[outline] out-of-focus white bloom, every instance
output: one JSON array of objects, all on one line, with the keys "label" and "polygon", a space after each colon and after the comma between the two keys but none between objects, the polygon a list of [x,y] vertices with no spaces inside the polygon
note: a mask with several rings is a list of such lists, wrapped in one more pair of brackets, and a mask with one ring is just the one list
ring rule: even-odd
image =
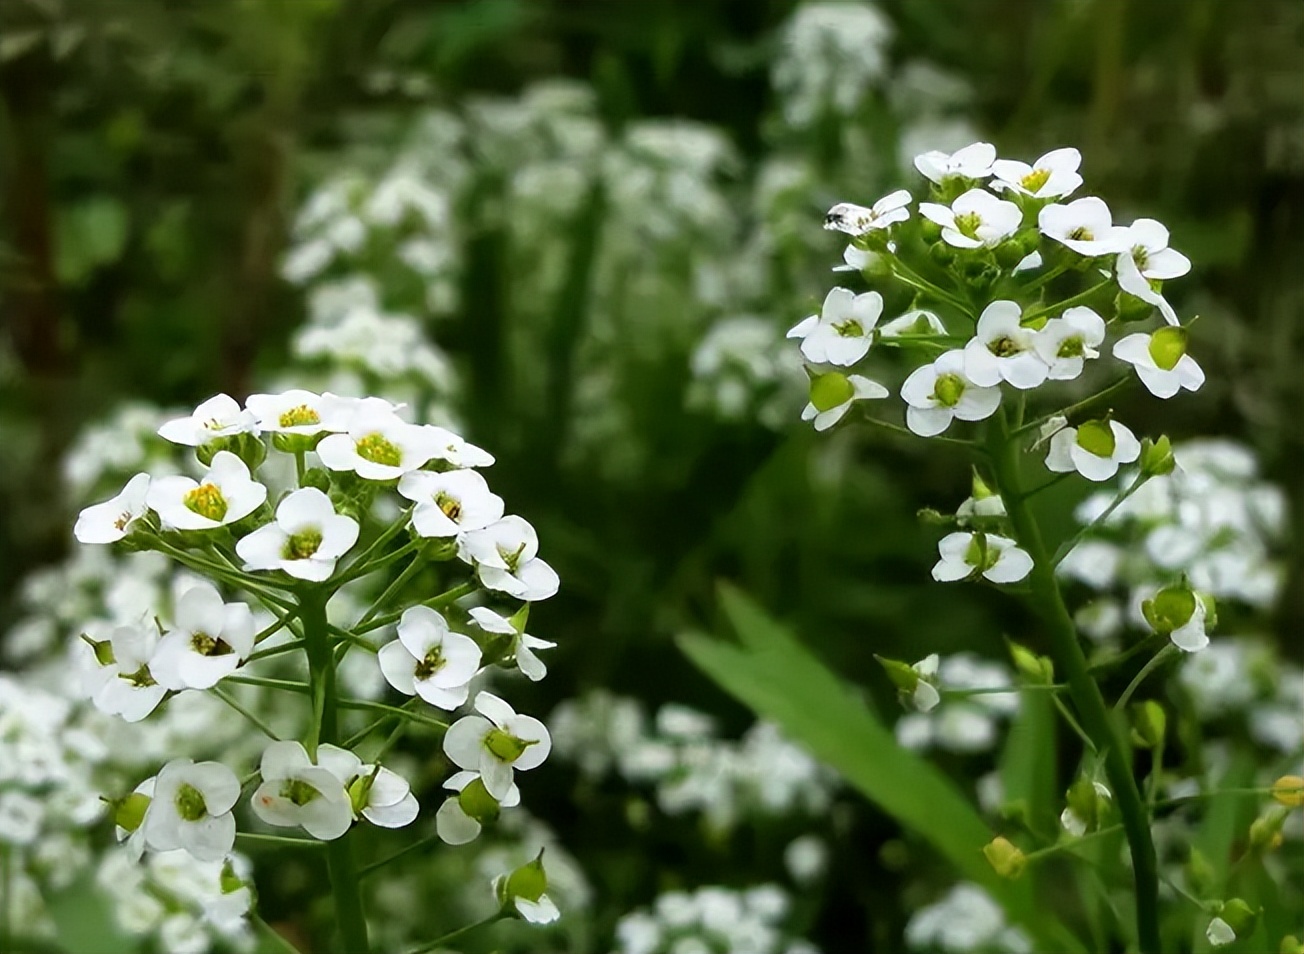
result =
[{"label": "out-of-focus white bloom", "polygon": [[1030,954],[1033,945],[1021,929],[1007,925],[1003,911],[987,892],[975,884],[962,883],[955,886],[941,899],[914,912],[905,928],[905,939],[911,949],[928,954],[967,954],[980,950],[998,952],[1002,954]]},{"label": "out-of-focus white bloom", "polygon": [[317,760],[319,765],[332,773],[341,783],[349,796],[355,818],[362,817],[379,827],[390,828],[404,827],[414,821],[419,812],[419,805],[406,779],[385,767],[371,764],[364,764],[358,756],[346,749],[330,744],[323,744],[318,747]]},{"label": "out-of-focus white bloom", "polygon": [[1023,579],[1032,570],[1032,558],[1011,539],[995,534],[957,532],[946,535],[938,542],[940,558],[932,572],[934,579],[940,581],[954,581],[980,575],[994,583],[1012,583]]},{"label": "out-of-focus white bloom", "polygon": [[457,542],[459,559],[476,566],[480,580],[487,587],[529,602],[539,601],[554,596],[559,587],[559,579],[555,571],[538,556],[538,538],[532,526],[519,516],[509,515],[484,528],[459,535]]},{"label": "out-of-focus white bloom", "polygon": [[776,885],[766,884],[743,890],[714,886],[703,887],[692,892],[672,891],[659,896],[650,909],[634,911],[621,918],[616,927],[617,954],[708,954],[719,951],[753,954],[814,954],[815,949],[802,940],[793,938],[783,924],[791,909],[790,896]]},{"label": "out-of-focus white bloom", "polygon": [[801,353],[808,361],[845,366],[854,364],[867,354],[871,346],[873,330],[882,313],[884,301],[878,292],[869,292],[858,295],[845,288],[835,287],[826,295],[820,314],[809,316],[788,331],[787,338],[801,338]]},{"label": "out-of-focus white bloom", "polygon": [[1070,473],[1075,471],[1090,480],[1098,482],[1110,479],[1117,474],[1120,464],[1132,463],[1140,456],[1141,444],[1127,427],[1116,421],[1087,421],[1078,427],[1065,426],[1051,437],[1046,462],[1047,469],[1057,473]]},{"label": "out-of-focus white bloom", "polygon": [[242,408],[237,401],[225,394],[218,394],[200,404],[191,415],[166,422],[157,430],[160,436],[174,443],[190,446],[201,446],[217,439],[245,433],[259,434],[258,426],[255,414]]},{"label": "out-of-focus white bloom", "polygon": [[891,35],[890,22],[876,6],[858,2],[815,2],[799,6],[783,29],[771,76],[786,122],[795,128],[806,128],[824,116],[848,117],[854,114],[870,91],[887,69],[886,47]]},{"label": "out-of-focus white bloom", "polygon": [[920,202],[920,215],[942,227],[942,240],[956,248],[971,249],[995,246],[1014,233],[1022,222],[1023,213],[1014,203],[1000,199],[985,190],[974,188],[962,194],[949,206],[933,203]]},{"label": "out-of-focus white bloom", "polygon": [[165,528],[180,530],[209,530],[228,525],[246,517],[265,502],[268,488],[252,479],[249,469],[239,457],[227,451],[219,451],[213,458],[207,471],[199,481],[179,474],[154,478],[147,491],[146,502],[158,515]]},{"label": "out-of-focus white bloom", "polygon": [[537,719],[516,713],[510,705],[498,697],[486,692],[480,692],[475,699],[475,708],[484,716],[466,716],[449,727],[444,739],[444,751],[452,761],[462,769],[479,772],[487,791],[497,800],[506,798],[513,784],[515,770],[529,770],[543,763],[552,747],[548,729]]},{"label": "out-of-focus white bloom", "polygon": [[785,847],[783,855],[785,867],[793,880],[800,884],[808,885],[820,877],[827,868],[829,857],[829,849],[825,841],[815,834],[806,834],[796,838]]},{"label": "out-of-focus white bloom", "polygon": [[1085,361],[1100,357],[1098,349],[1106,337],[1106,327],[1102,318],[1090,308],[1082,305],[1067,309],[1060,317],[1051,319],[1035,336],[1033,344],[1037,353],[1049,368],[1048,378],[1052,380],[1073,380],[1082,373]]},{"label": "out-of-focus white bloom", "polygon": [[208,689],[233,672],[253,650],[255,624],[250,607],[240,602],[227,604],[214,586],[205,582],[192,586],[177,601],[174,625],[159,642],[150,662],[150,671],[162,686],[171,690]]},{"label": "out-of-focus white bloom", "polygon": [[87,686],[97,709],[108,714],[121,716],[126,722],[138,722],[151,713],[163,699],[166,689],[156,679],[148,667],[159,641],[158,631],[149,622],[114,627],[109,638],[111,661],[94,671]]},{"label": "out-of-focus white bloom", "polygon": [[920,436],[930,437],[944,432],[954,419],[969,421],[982,420],[992,415],[1000,405],[1001,393],[999,387],[980,387],[968,377],[965,370],[965,352],[958,349],[943,353],[931,364],[918,367],[902,384],[901,395],[908,405],[906,419],[909,429]]},{"label": "out-of-focus white bloom", "polygon": [[260,765],[262,782],[252,797],[251,806],[257,816],[270,825],[281,827],[301,826],[313,837],[323,840],[332,840],[343,835],[353,823],[353,810],[350,798],[339,778],[324,766],[313,764],[302,744],[292,741],[272,742],[264,751]]},{"label": "out-of-focus white bloom", "polygon": [[34,844],[40,835],[43,813],[41,801],[21,791],[9,790],[0,792],[0,844],[23,846]]},{"label": "out-of-focus white bloom", "polygon": [[1021,308],[1015,301],[1002,300],[992,302],[983,311],[977,323],[975,335],[964,347],[964,372],[968,379],[980,387],[997,387],[1003,379],[1016,388],[1025,390],[1037,387],[1047,379],[1050,368],[1035,346],[1040,333],[1021,326]]},{"label": "out-of-focus white bloom", "polygon": [[1067,204],[1051,204],[1040,210],[1037,223],[1042,234],[1085,256],[1092,257],[1120,252],[1125,248],[1130,236],[1126,227],[1113,226],[1111,213],[1102,199],[1087,196]]},{"label": "out-of-focus white bloom", "polygon": [[1081,161],[1081,154],[1076,148],[1069,147],[1054,150],[1044,155],[1031,165],[1015,160],[995,160],[992,164],[992,170],[996,181],[992,184],[999,190],[1009,190],[1037,198],[1061,198],[1070,194],[1082,184],[1082,178],[1078,171]]},{"label": "out-of-focus white bloom", "polygon": [[1067,577],[1081,581],[1094,589],[1101,590],[1111,587],[1117,579],[1123,558],[1123,554],[1119,547],[1107,541],[1086,539],[1081,541],[1068,552],[1058,565],[1057,571]]},{"label": "out-of-focus white bloom", "polygon": [[325,581],[333,574],[337,562],[357,541],[360,525],[349,516],[337,514],[329,497],[319,489],[307,487],[291,492],[278,504],[274,521],[241,538],[236,545],[236,553],[244,562],[244,569],[256,571],[280,570],[297,579],[315,582]]},{"label": "out-of-focus white bloom", "polygon": [[398,493],[416,503],[412,518],[413,527],[420,536],[436,538],[455,537],[464,532],[482,529],[494,523],[503,516],[504,508],[502,498],[492,492],[482,475],[470,470],[462,470],[434,473],[425,470],[406,473],[398,483]]},{"label": "out-of-focus white bloom", "polygon": [[146,500],[150,484],[150,475],[142,473],[131,478],[120,493],[108,500],[88,507],[81,512],[74,527],[74,535],[79,542],[87,544],[107,544],[123,539],[130,531],[131,525],[148,511]]},{"label": "out-of-focus white bloom", "polygon": [[872,207],[865,207],[849,203],[840,203],[830,208],[825,218],[824,228],[845,233],[852,236],[860,236],[872,231],[888,228],[895,223],[908,220],[910,214],[908,206],[913,199],[907,190],[898,190],[876,201]]},{"label": "out-of-focus white bloom", "polygon": [[546,676],[547,670],[545,664],[536,655],[535,650],[553,648],[557,644],[533,636],[517,629],[512,621],[485,607],[474,607],[469,610],[469,616],[483,632],[509,635],[513,638],[511,652],[521,673],[532,681],[540,681]]},{"label": "out-of-focus white bloom", "polygon": [[469,683],[479,669],[482,654],[475,641],[464,635],[450,630],[443,616],[430,607],[416,605],[404,611],[398,625],[398,638],[382,647],[378,654],[378,662],[387,682],[405,695],[417,695],[430,704],[446,710],[455,709],[467,700]]},{"label": "out-of-focus white bloom", "polygon": [[1210,921],[1205,933],[1208,941],[1212,947],[1220,947],[1225,946],[1235,941],[1237,936],[1233,928],[1220,917],[1215,917]]},{"label": "out-of-focus white bloom", "polygon": [[1187,338],[1185,330],[1180,328],[1163,328],[1151,334],[1135,333],[1118,340],[1113,347],[1113,355],[1118,359],[1133,365],[1142,382],[1153,395],[1166,399],[1175,395],[1182,389],[1196,391],[1204,384],[1205,374],[1193,357],[1186,352]]},{"label": "out-of-focus white bloom", "polygon": [[240,794],[240,782],[229,768],[218,762],[194,762],[189,759],[173,759],[162,768],[155,781],[153,797],[141,826],[146,844],[151,850],[162,851],[184,849],[201,861],[220,861],[230,852],[234,844],[236,825],[232,810]]},{"label": "out-of-focus white bloom", "polygon": [[975,142],[950,154],[934,150],[915,156],[914,166],[920,173],[933,182],[940,184],[946,179],[955,176],[971,179],[984,179],[991,175],[996,157],[995,146],[984,142]]}]

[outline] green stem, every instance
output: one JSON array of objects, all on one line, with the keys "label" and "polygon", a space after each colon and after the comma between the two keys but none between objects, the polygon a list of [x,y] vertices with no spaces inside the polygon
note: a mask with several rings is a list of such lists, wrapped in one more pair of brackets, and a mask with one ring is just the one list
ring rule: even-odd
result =
[{"label": "green stem", "polygon": [[364,866],[359,872],[359,877],[365,878],[376,871],[408,855],[440,841],[440,837],[436,834],[415,841],[394,853],[380,860]]},{"label": "green stem", "polygon": [[1034,564],[1029,579],[1034,606],[1045,623],[1056,664],[1065,673],[1072,698],[1084,728],[1103,757],[1105,770],[1114,792],[1131,853],[1134,875],[1138,944],[1142,954],[1160,954],[1157,861],[1146,812],[1129,761],[1126,737],[1113,725],[1099,687],[1090,674],[1072,618],[1064,602],[1055,577],[1054,564],[1044,546],[1037,522],[1021,491],[1019,442],[1011,437],[1003,410],[990,431],[992,461],[999,487],[1020,545],[1031,555]]},{"label": "green stem", "polygon": [[374,601],[372,605],[355,624],[355,629],[364,625],[376,617],[382,608],[390,603],[397,594],[424,567],[424,561],[418,556],[411,561]]},{"label": "green stem", "polygon": [[[437,596],[413,605],[422,605],[437,609],[452,603],[477,589],[476,583],[463,583]],[[354,633],[360,635],[390,624],[400,619],[406,609],[376,617],[363,625],[356,625],[353,629]]]},{"label": "green stem", "polygon": [[304,642],[301,638],[295,640],[254,652],[245,660],[246,664],[251,662],[297,650],[304,646]]},{"label": "green stem", "polygon": [[299,950],[286,938],[265,921],[257,911],[251,913],[250,919],[253,923],[275,948],[287,954],[300,954]]},{"label": "green stem", "polygon": [[333,589],[337,589],[352,580],[368,574],[375,568],[376,564],[370,563],[371,557],[378,552],[405,527],[413,511],[413,507],[409,507],[358,557],[340,574],[333,581]]},{"label": "green stem", "polygon": [[234,697],[219,686],[212,686],[212,691],[220,700],[249,721],[272,741],[279,741],[279,737],[268,725],[237,701]]},{"label": "green stem", "polygon": [[408,954],[425,954],[439,949],[475,930],[512,916],[504,911],[500,911],[482,920],[470,924],[444,935],[412,951]]},{"label": "green stem", "polygon": [[297,482],[298,486],[302,488],[306,469],[305,453],[301,450],[295,451],[296,473]]},{"label": "green stem", "polygon": [[1120,506],[1143,486],[1151,477],[1142,471],[1137,476],[1131,484],[1114,499],[1106,509],[1088,524],[1084,526],[1058,548],[1050,561],[1052,569],[1059,565],[1085,536],[1103,524]]},{"label": "green stem", "polygon": [[1075,295],[1059,302],[1036,309],[1024,315],[1022,321],[1026,323],[1031,320],[1056,312],[1061,312],[1069,308],[1086,302],[1107,286],[1111,285],[1111,281],[1107,279]]},{"label": "green stem", "polygon": [[1072,713],[1059,696],[1052,696],[1053,702],[1059,712],[1066,722],[1082,742],[1086,748],[1095,754],[1097,750],[1095,744],[1082,727]]},{"label": "green stem", "polygon": [[[317,718],[311,754],[314,758],[317,743],[335,744],[339,741],[334,661],[326,612],[326,601],[323,595],[310,589],[301,591],[300,604],[309,669]],[[325,844],[325,852],[341,945],[339,950],[348,954],[369,954],[367,928],[352,844],[352,831],[341,837]]]},{"label": "green stem", "polygon": [[1101,403],[1132,384],[1135,376],[1128,375],[1116,381],[1099,392],[1091,396],[1020,427],[1014,432],[1016,436],[1038,429],[1055,417],[1063,417],[1071,420],[1084,411]]},{"label": "green stem", "polygon": [[1179,651],[1176,646],[1170,643],[1159,650],[1141,669],[1131,681],[1119,698],[1114,707],[1115,712],[1122,712],[1136,691],[1148,676],[1174,654]]},{"label": "green stem", "polygon": [[[905,427],[875,418],[865,409],[864,420],[868,423],[886,430],[915,439],[919,436]],[[947,437],[938,435],[927,439],[932,443],[942,443],[961,446],[970,451],[981,454],[985,451],[971,440]]]},{"label": "green stem", "polygon": [[327,843],[311,838],[307,838],[248,832],[237,832],[235,837],[240,841],[250,843],[264,843],[279,846],[310,847],[321,847]]}]

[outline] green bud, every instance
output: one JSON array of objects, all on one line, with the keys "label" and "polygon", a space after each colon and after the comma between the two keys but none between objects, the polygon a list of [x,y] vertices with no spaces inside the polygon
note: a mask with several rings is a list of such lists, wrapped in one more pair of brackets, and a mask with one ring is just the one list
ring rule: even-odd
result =
[{"label": "green bud", "polygon": [[306,469],[300,482],[301,487],[311,487],[328,494],[331,487],[331,476],[325,469],[315,467]]},{"label": "green bud", "polygon": [[1284,839],[1282,829],[1290,810],[1280,806],[1272,806],[1252,823],[1249,830],[1250,847],[1259,851],[1269,851],[1280,847]]},{"label": "green bud", "polygon": [[121,799],[110,803],[113,820],[116,825],[128,832],[134,832],[139,828],[152,801],[151,797],[138,792],[134,792]]},{"label": "green bud", "polygon": [[357,776],[348,787],[348,793],[355,816],[360,815],[362,811],[368,804],[370,792],[373,786],[375,778],[379,771],[379,766],[376,766],[370,774]]},{"label": "green bud", "polygon": [[1221,905],[1217,915],[1230,926],[1238,938],[1243,938],[1253,933],[1260,916],[1261,910],[1252,909],[1242,898],[1232,898]]},{"label": "green bud", "polygon": [[1027,861],[1025,854],[1016,846],[1005,838],[998,836],[983,848],[983,853],[997,874],[1003,878],[1011,880],[1017,879],[1026,867]]},{"label": "green bud", "polygon": [[1271,787],[1271,797],[1280,804],[1289,807],[1299,807],[1304,806],[1304,777],[1290,775],[1286,775],[1277,779]]},{"label": "green bud", "polygon": [[113,652],[111,642],[107,640],[95,640],[84,632],[80,634],[80,638],[92,648],[97,662],[101,666],[111,665],[116,661]]},{"label": "green bud", "polygon": [[920,223],[920,231],[923,241],[931,244],[935,243],[944,245],[941,241],[941,226],[931,220],[921,218]]},{"label": "green bud", "polygon": [[457,552],[456,538],[450,538],[444,539],[432,538],[422,546],[419,552],[420,558],[433,562],[445,562],[454,558]]},{"label": "green bud", "polygon": [[1151,600],[1143,601],[1142,611],[1145,618],[1155,632],[1160,635],[1168,635],[1188,622],[1196,610],[1196,597],[1186,584],[1164,588]]},{"label": "green bud", "polygon": [[874,658],[880,664],[895,687],[904,694],[912,694],[919,683],[919,674],[915,669],[905,662],[884,657],[875,654]]},{"label": "green bud", "polygon": [[266,457],[266,447],[260,439],[247,432],[231,436],[219,438],[195,448],[196,456],[200,463],[207,467],[218,452],[223,450],[233,453],[243,461],[252,473],[259,467]]},{"label": "green bud", "polygon": [[1102,458],[1112,458],[1116,448],[1116,439],[1110,423],[1104,419],[1086,422],[1078,426],[1076,438],[1077,444],[1089,453]]},{"label": "green bud", "polygon": [[1166,733],[1166,713],[1162,706],[1153,699],[1131,706],[1133,719],[1132,740],[1139,747],[1150,749],[1156,748],[1163,743]]},{"label": "green bud", "polygon": [[1186,354],[1189,335],[1184,327],[1165,326],[1151,334],[1149,352],[1156,364],[1163,370],[1172,370],[1181,358]]},{"label": "green bud", "polygon": [[818,376],[811,381],[809,390],[810,400],[818,412],[824,412],[840,406],[851,400],[854,395],[854,387],[846,376],[838,372],[829,372]]},{"label": "green bud", "polygon": [[496,820],[499,816],[501,809],[500,803],[489,794],[481,779],[477,776],[458,793],[458,800],[461,808],[468,816],[484,823]]},{"label": "green bud", "polygon": [[981,500],[996,496],[996,492],[990,488],[988,484],[982,478],[977,469],[972,471],[971,494],[975,500]]},{"label": "green bud", "polygon": [[1217,877],[1215,870],[1204,854],[1192,846],[1185,869],[1187,879],[1196,894],[1206,894],[1211,888],[1215,882]]},{"label": "green bud", "polygon": [[274,432],[271,436],[271,442],[274,449],[283,453],[293,454],[304,453],[313,450],[320,439],[320,435],[309,435],[290,433]]},{"label": "green bud", "polygon": [[1140,465],[1142,474],[1152,477],[1157,476],[1166,476],[1174,470],[1176,461],[1173,454],[1170,440],[1165,434],[1153,441],[1145,437],[1141,442]]},{"label": "green bud", "polygon": [[1019,243],[1021,251],[1025,257],[1038,249],[1041,243],[1041,236],[1039,230],[1035,228],[1029,228],[1015,234],[1015,238]]},{"label": "green bud", "polygon": [[224,862],[221,872],[219,883],[221,894],[231,894],[246,886],[246,882],[237,875],[229,859]]},{"label": "green bud", "polygon": [[918,511],[916,515],[920,522],[926,526],[950,526],[955,522],[955,518],[950,515],[944,514],[932,508],[923,508]]},{"label": "green bud", "polygon": [[541,849],[537,857],[530,862],[518,868],[500,883],[499,890],[500,900],[504,906],[509,905],[514,898],[522,898],[536,903],[547,890],[547,880],[542,861],[543,849]]},{"label": "green bud", "polygon": [[1007,640],[1012,659],[1017,670],[1028,682],[1038,685],[1048,685],[1054,683],[1054,666],[1049,657],[1038,655],[1020,644]]},{"label": "green bud", "polygon": [[1094,783],[1083,776],[1072,784],[1066,794],[1067,805],[1073,815],[1083,822],[1086,834],[1097,830],[1104,815],[1108,802],[1097,790]]},{"label": "green bud", "polygon": [[[929,255],[932,261],[941,266],[950,266],[955,260],[956,256],[955,251],[952,247],[941,241],[936,241],[929,248]],[[931,225],[933,229],[939,229],[934,223],[924,223],[927,225]]]},{"label": "green bud", "polygon": [[1279,954],[1304,954],[1304,942],[1302,942],[1296,937],[1292,935],[1288,935],[1282,939],[1279,949]]},{"label": "green bud", "polygon": [[1132,295],[1120,291],[1115,298],[1115,311],[1119,320],[1124,323],[1138,322],[1148,319],[1153,312],[1154,306]]},{"label": "green bud", "polygon": [[995,248],[995,259],[1003,269],[1013,269],[1026,255],[1020,242],[1013,238],[1002,243]]}]

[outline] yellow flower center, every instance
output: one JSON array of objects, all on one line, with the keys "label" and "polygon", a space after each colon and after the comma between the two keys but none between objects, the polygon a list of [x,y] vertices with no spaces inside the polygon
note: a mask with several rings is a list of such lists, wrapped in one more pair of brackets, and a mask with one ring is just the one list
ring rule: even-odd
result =
[{"label": "yellow flower center", "polygon": [[980,215],[975,212],[968,212],[955,216],[955,228],[962,234],[972,239],[978,239],[977,232],[982,223]]},{"label": "yellow flower center", "polygon": [[316,553],[322,543],[323,535],[318,529],[307,529],[291,535],[285,542],[282,553],[282,558],[286,560],[301,560],[310,558]]},{"label": "yellow flower center", "polygon": [[1050,170],[1042,169],[1035,169],[1030,173],[1021,178],[1021,183],[1022,187],[1029,192],[1035,193],[1044,186],[1051,176]]},{"label": "yellow flower center", "polygon": [[183,499],[184,506],[188,509],[215,522],[222,522],[228,510],[228,504],[221,491],[215,484],[205,483],[186,493]]},{"label": "yellow flower center", "polygon": [[398,447],[379,433],[372,433],[356,441],[356,453],[365,460],[385,466],[398,467],[402,462],[402,452]]},{"label": "yellow flower center", "polygon": [[998,357],[1011,357],[1020,354],[1024,350],[1017,341],[1008,336],[1001,336],[989,342],[988,347],[990,352]]},{"label": "yellow flower center", "polygon": [[832,323],[834,329],[841,337],[860,337],[864,335],[864,330],[860,322],[854,319],[848,319],[844,321]]},{"label": "yellow flower center", "polygon": [[426,680],[444,667],[445,661],[439,647],[432,647],[417,664],[414,670],[414,677],[419,680]]},{"label": "yellow flower center", "polygon": [[462,513],[462,504],[460,500],[440,490],[435,496],[434,501],[439,508],[451,521],[458,522]]},{"label": "yellow flower center", "polygon": [[1083,340],[1077,336],[1064,339],[1060,344],[1056,354],[1058,358],[1067,358],[1082,357],[1085,352],[1085,346]]},{"label": "yellow flower center", "polygon": [[1091,230],[1084,226],[1079,226],[1068,233],[1068,238],[1072,240],[1083,241],[1090,241],[1094,240],[1094,234]]},{"label": "yellow flower center", "polygon": [[202,632],[194,632],[191,636],[192,649],[201,656],[220,656],[229,654],[233,651],[231,647],[221,639]]},{"label": "yellow flower center", "polygon": [[315,425],[321,422],[319,414],[309,406],[301,404],[282,413],[279,418],[279,426],[287,428],[296,426]]}]

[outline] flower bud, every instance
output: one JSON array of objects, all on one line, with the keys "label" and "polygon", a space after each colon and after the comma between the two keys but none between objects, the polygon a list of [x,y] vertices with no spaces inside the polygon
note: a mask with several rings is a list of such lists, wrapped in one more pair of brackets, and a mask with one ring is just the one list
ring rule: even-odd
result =
[{"label": "flower bud", "polygon": [[1282,939],[1279,949],[1279,954],[1304,954],[1304,942],[1293,935],[1288,935]]},{"label": "flower bud", "polygon": [[111,642],[107,640],[95,640],[84,632],[80,634],[80,638],[92,648],[98,665],[103,666],[111,665],[116,661],[113,652]]},{"label": "flower bud", "polygon": [[1289,812],[1284,808],[1275,806],[1254,820],[1249,829],[1249,841],[1252,849],[1263,852],[1274,850],[1282,845],[1284,838],[1282,829]]},{"label": "flower bud", "polygon": [[884,670],[889,678],[897,689],[908,694],[913,692],[919,680],[919,673],[905,662],[880,656],[875,653],[874,657]]},{"label": "flower bud", "polygon": [[1154,306],[1137,297],[1121,291],[1115,297],[1115,313],[1121,322],[1128,323],[1142,321],[1148,319],[1153,312]]},{"label": "flower bud", "polygon": [[1039,655],[1019,644],[1008,640],[1008,645],[1014,665],[1021,675],[1030,683],[1037,685],[1048,685],[1054,683],[1054,668],[1052,660],[1048,657]]},{"label": "flower bud", "polygon": [[1076,780],[1066,793],[1067,806],[1061,816],[1061,824],[1071,834],[1079,838],[1098,829],[1110,803],[1111,797],[1108,787],[1083,777]]},{"label": "flower bud", "polygon": [[918,511],[916,516],[923,525],[928,526],[949,526],[955,523],[955,518],[950,515],[944,514],[932,508],[923,508]]},{"label": "flower bud", "polygon": [[253,474],[266,458],[266,446],[260,439],[249,433],[241,433],[232,436],[220,438],[195,447],[196,457],[203,466],[208,467],[217,453],[223,450],[229,451],[241,459]]},{"label": "flower bud", "polygon": [[139,828],[152,801],[151,797],[139,792],[134,792],[121,799],[109,802],[114,823],[129,833],[134,832]]},{"label": "flower bud", "polygon": [[994,251],[996,260],[1003,269],[1011,269],[1019,263],[1026,255],[1020,242],[1013,238],[999,244]]},{"label": "flower bud", "polygon": [[1304,806],[1304,777],[1287,775],[1276,780],[1271,787],[1271,797],[1279,803],[1288,807],[1299,807]]},{"label": "flower bud", "polygon": [[[943,242],[934,240],[934,244],[929,247],[929,255],[932,261],[941,266],[948,266],[955,261],[955,252],[950,246]],[[925,226],[930,226],[934,229],[938,229],[939,236],[941,230],[934,224],[926,221]],[[924,229],[927,234],[928,229]]]},{"label": "flower bud", "polygon": [[1257,925],[1261,911],[1252,908],[1242,898],[1232,898],[1222,904],[1218,911],[1217,917],[1221,919],[1230,927],[1237,937],[1243,938],[1252,933]]},{"label": "flower bud", "polygon": [[1026,855],[1016,846],[1005,838],[998,836],[983,848],[983,852],[988,861],[999,876],[1011,880],[1017,879],[1022,873],[1027,863]]},{"label": "flower bud", "polygon": [[1165,434],[1153,441],[1148,438],[1143,439],[1141,444],[1140,465],[1142,474],[1149,477],[1165,476],[1173,472],[1176,463],[1172,451],[1170,439]]},{"label": "flower bud", "polygon": [[941,244],[941,226],[930,220],[920,219],[920,231],[923,242]]},{"label": "flower bud", "polygon": [[811,403],[820,413],[844,405],[854,397],[854,387],[846,376],[838,372],[829,372],[813,378],[810,383],[809,394]]},{"label": "flower bud", "polygon": [[1166,732],[1166,714],[1161,704],[1154,700],[1148,700],[1132,706],[1133,725],[1131,737],[1135,745],[1142,748],[1151,749],[1156,748],[1163,744]]},{"label": "flower bud", "polygon": [[306,453],[314,449],[320,439],[321,435],[315,435],[277,432],[272,434],[272,447],[281,452],[291,454]]},{"label": "flower bud", "polygon": [[499,882],[498,891],[500,901],[504,907],[509,907],[515,898],[521,898],[536,903],[547,890],[547,879],[542,862],[543,848],[533,860],[518,868]]},{"label": "flower bud", "polygon": [[1188,622],[1196,610],[1196,595],[1183,580],[1181,585],[1167,587],[1159,591],[1153,599],[1144,601],[1142,605],[1143,615],[1155,632],[1161,635],[1168,635]]},{"label": "flower bud", "polygon": [[331,486],[331,475],[323,468],[315,467],[306,469],[300,481],[300,485],[305,488],[310,487],[320,490],[325,493],[329,493]]}]

